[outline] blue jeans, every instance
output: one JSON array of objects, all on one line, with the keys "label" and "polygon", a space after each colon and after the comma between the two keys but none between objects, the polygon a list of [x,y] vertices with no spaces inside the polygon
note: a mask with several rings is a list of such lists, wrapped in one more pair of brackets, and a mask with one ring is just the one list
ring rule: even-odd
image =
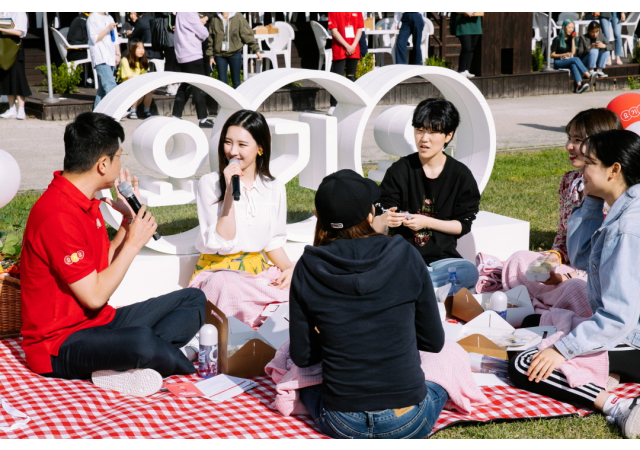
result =
[{"label": "blue jeans", "polygon": [[450,267],[456,267],[457,276],[461,282],[462,286],[468,288],[475,287],[479,278],[478,268],[471,262],[467,260],[459,258],[449,258],[437,261],[427,266],[429,271],[433,286],[437,288],[446,285],[449,276],[448,269]]},{"label": "blue jeans", "polygon": [[228,81],[227,71],[230,70],[233,88],[236,89],[241,84],[240,77],[240,73],[242,65],[242,52],[238,52],[228,57],[220,57],[218,56],[214,57],[218,73],[218,79],[227,85]]},{"label": "blue jeans", "polygon": [[415,54],[415,59],[413,64],[418,65],[423,65],[421,47],[422,35],[425,23],[421,14],[416,12],[412,13],[403,13],[401,20],[401,25],[396,42],[396,64],[407,64],[407,45],[410,34],[413,38],[413,46]]},{"label": "blue jeans", "polygon": [[599,68],[604,68],[610,52],[608,50],[595,48],[590,50],[589,49],[589,53],[581,58],[584,65],[590,69]]},{"label": "blue jeans", "polygon": [[611,22],[613,30],[615,47],[615,54],[618,58],[623,56],[622,41],[621,36],[622,26],[620,20],[618,16],[619,13],[613,12]]},{"label": "blue jeans", "polygon": [[582,62],[579,57],[572,57],[564,60],[558,59],[554,59],[554,68],[557,69],[569,68],[571,70],[575,82],[581,82],[584,75],[588,70]]},{"label": "blue jeans", "polygon": [[112,89],[116,87],[116,81],[114,75],[114,67],[110,66],[106,64],[100,64],[95,67],[98,78],[97,82],[98,84],[98,88],[94,103],[94,110],[99,103]]},{"label": "blue jeans", "polygon": [[300,397],[322,433],[332,438],[363,439],[367,438],[398,439],[423,439],[429,435],[443,408],[448,398],[447,392],[440,385],[426,380],[427,395],[423,401],[398,417],[393,409],[389,409],[375,412],[342,412],[329,409],[324,403],[322,393],[322,385],[317,385],[304,388],[299,391]]}]

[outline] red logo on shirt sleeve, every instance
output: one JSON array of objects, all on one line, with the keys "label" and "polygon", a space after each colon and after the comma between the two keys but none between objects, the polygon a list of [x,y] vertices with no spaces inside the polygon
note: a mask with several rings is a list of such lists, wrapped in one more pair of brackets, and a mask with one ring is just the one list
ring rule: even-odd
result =
[{"label": "red logo on shirt sleeve", "polygon": [[84,258],[84,251],[80,250],[77,253],[78,259],[80,260]]},{"label": "red logo on shirt sleeve", "polygon": [[68,255],[64,257],[64,261],[67,265],[71,265],[73,262],[70,255]]}]

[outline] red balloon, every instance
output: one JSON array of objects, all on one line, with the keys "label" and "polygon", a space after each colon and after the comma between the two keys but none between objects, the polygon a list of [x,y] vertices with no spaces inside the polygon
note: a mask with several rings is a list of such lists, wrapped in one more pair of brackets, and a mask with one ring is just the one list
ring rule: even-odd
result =
[{"label": "red balloon", "polygon": [[639,121],[640,121],[640,94],[632,93],[625,93],[614,98],[607,106],[607,108],[617,114],[621,121],[622,125],[625,129],[630,125]]}]

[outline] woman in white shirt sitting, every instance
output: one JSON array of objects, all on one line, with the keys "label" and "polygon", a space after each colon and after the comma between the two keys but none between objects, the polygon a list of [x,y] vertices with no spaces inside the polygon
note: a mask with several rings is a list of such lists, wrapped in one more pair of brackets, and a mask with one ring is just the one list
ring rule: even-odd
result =
[{"label": "woman in white shirt sitting", "polygon": [[[240,110],[230,116],[222,129],[218,152],[219,170],[203,176],[198,184],[197,208],[200,225],[200,231],[195,247],[202,253],[192,276],[204,270],[219,269],[240,270],[255,274],[260,273],[270,267],[261,252],[265,253],[270,261],[283,272],[273,284],[281,289],[288,287],[293,273],[293,265],[282,247],[286,241],[286,192],[284,184],[274,178],[268,169],[271,151],[271,135],[263,114],[248,110]],[[240,176],[240,201],[233,200],[231,179],[235,175]],[[229,163],[234,158],[238,163]]]}]

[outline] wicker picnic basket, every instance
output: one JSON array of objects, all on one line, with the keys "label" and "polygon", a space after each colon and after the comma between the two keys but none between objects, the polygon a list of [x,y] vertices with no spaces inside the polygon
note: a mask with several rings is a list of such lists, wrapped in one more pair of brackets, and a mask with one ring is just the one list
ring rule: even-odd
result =
[{"label": "wicker picnic basket", "polygon": [[20,281],[6,274],[0,276],[0,339],[20,336],[21,320],[21,288]]}]

